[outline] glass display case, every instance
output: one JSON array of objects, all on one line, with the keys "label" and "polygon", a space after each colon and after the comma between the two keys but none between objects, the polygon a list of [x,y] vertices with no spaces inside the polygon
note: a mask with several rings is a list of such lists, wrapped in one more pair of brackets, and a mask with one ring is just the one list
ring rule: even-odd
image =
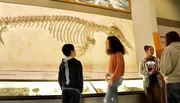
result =
[{"label": "glass display case", "polygon": [[[49,95],[47,96],[54,95],[61,95],[61,89],[58,83],[59,82],[0,82],[0,96],[44,96]],[[87,81],[85,81],[84,84],[83,94],[96,94],[96,92],[93,88],[91,84]]]},{"label": "glass display case", "polygon": [[3,96],[29,96],[46,95],[61,95],[61,90],[57,82],[0,82],[0,95]]},{"label": "glass display case", "polygon": [[[139,91],[143,91],[143,81],[141,80],[125,80],[121,83],[123,84],[118,87],[118,92],[132,92]],[[95,88],[98,93],[106,93],[108,88],[107,84],[108,85],[109,84],[105,81],[91,81],[92,84]]]},{"label": "glass display case", "polygon": [[[21,81],[17,82],[11,81],[5,81],[1,82],[0,83],[0,96],[50,96],[61,95],[61,90],[59,85],[57,81],[43,81],[35,82],[31,81],[27,82]],[[107,89],[107,85],[108,85],[106,81],[101,80],[97,81],[93,81],[93,80],[91,81],[84,81],[84,85],[83,94],[87,94],[96,95],[104,93],[106,93]],[[118,91],[119,92],[128,92],[139,91],[143,91],[143,87],[142,80],[124,80],[121,86],[119,86]]]},{"label": "glass display case", "polygon": [[91,81],[92,85],[93,85],[97,92],[98,93],[106,93],[108,87],[108,83],[105,81]]},{"label": "glass display case", "polygon": [[118,91],[119,92],[125,92],[138,91],[144,91],[143,82],[142,80],[124,80],[121,86],[119,86]]},{"label": "glass display case", "polygon": [[93,87],[90,82],[86,81],[85,81],[83,85],[84,85],[83,88],[83,93],[81,94],[96,94],[97,93]]}]

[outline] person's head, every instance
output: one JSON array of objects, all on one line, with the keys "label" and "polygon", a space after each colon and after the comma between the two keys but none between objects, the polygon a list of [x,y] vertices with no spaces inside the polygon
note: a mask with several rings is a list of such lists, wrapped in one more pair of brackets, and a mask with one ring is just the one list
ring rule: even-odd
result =
[{"label": "person's head", "polygon": [[154,48],[152,46],[146,45],[145,44],[144,49],[145,51],[148,57],[149,57],[153,56],[154,52]]},{"label": "person's head", "polygon": [[106,51],[108,55],[114,54],[118,52],[122,52],[120,53],[125,54],[125,49],[123,45],[120,41],[116,36],[108,36],[107,40],[106,41]]},{"label": "person's head", "polygon": [[180,41],[180,37],[178,33],[174,31],[170,31],[172,32],[168,32],[166,35],[166,46],[167,46],[173,42],[175,42]]},{"label": "person's head", "polygon": [[76,55],[75,49],[73,45],[71,44],[66,44],[62,47],[62,51],[65,56],[68,57],[70,56],[75,57]]}]

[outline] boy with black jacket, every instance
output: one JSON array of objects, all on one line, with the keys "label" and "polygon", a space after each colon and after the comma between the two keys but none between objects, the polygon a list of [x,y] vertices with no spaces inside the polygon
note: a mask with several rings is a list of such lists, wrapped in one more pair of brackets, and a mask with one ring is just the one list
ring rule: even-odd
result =
[{"label": "boy with black jacket", "polygon": [[71,44],[66,44],[62,47],[62,51],[66,58],[63,58],[59,68],[59,74],[58,81],[61,87],[62,91],[62,103],[81,103],[81,94],[83,90],[83,74],[82,65],[80,61],[74,58],[76,55],[76,53],[73,45]]}]

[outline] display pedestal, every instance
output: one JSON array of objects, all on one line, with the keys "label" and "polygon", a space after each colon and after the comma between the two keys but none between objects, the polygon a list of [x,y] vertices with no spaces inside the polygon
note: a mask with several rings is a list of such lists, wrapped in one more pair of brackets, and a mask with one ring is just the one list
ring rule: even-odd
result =
[{"label": "display pedestal", "polygon": [[[120,103],[145,103],[147,102],[145,98],[146,98],[145,94],[143,93],[138,93],[136,94],[130,94],[122,95],[124,94],[119,95],[119,99]],[[47,97],[48,98],[42,99],[38,99],[30,100],[26,99],[22,100],[12,100],[14,101],[10,100],[1,100],[0,103],[62,103],[62,100],[57,98],[55,99],[51,99]],[[100,96],[102,97],[83,97],[83,103],[103,103],[103,100],[105,95]]]}]

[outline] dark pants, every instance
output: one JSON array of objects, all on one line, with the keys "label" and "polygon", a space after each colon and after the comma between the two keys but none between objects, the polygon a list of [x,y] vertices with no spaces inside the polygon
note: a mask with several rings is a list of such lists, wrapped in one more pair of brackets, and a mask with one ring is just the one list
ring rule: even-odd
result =
[{"label": "dark pants", "polygon": [[81,94],[78,89],[68,88],[63,88],[62,93],[62,103],[81,103]]},{"label": "dark pants", "polygon": [[145,87],[145,91],[147,96],[148,103],[163,103],[162,100],[162,89],[159,85],[158,82],[152,82],[149,87]]},{"label": "dark pants", "polygon": [[166,83],[166,102],[169,103],[180,103],[180,83]]}]

